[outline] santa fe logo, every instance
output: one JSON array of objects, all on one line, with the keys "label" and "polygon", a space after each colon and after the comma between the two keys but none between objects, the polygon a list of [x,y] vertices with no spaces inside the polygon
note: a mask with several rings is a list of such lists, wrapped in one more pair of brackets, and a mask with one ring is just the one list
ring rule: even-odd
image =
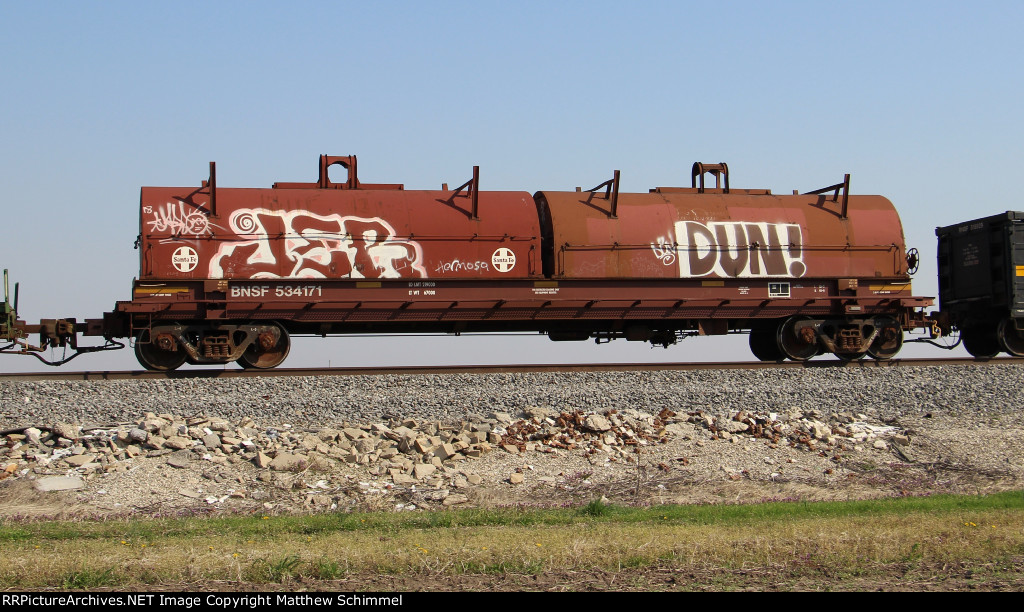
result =
[{"label": "santa fe logo", "polygon": [[172,256],[172,264],[174,268],[181,272],[190,272],[195,269],[198,263],[198,256],[195,250],[190,247],[182,246],[175,251]]},{"label": "santa fe logo", "polygon": [[492,265],[498,272],[505,273],[509,272],[514,268],[516,261],[516,256],[509,248],[499,248],[492,254]]}]

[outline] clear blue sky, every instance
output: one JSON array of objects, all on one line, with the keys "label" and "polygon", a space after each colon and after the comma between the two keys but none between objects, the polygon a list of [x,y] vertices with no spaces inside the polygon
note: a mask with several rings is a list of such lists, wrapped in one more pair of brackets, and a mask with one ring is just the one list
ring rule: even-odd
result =
[{"label": "clear blue sky", "polygon": [[[620,168],[624,190],[641,191],[656,185],[686,184],[692,161],[729,162],[734,187],[768,187],[778,193],[819,188],[852,173],[852,192],[887,195],[901,213],[907,240],[925,256],[915,284],[917,294],[936,295],[934,227],[1019,207],[1017,182],[1024,151],[1023,2],[523,2],[1,2],[0,7],[0,193],[6,230],[0,244],[0,262],[20,284],[23,317],[96,317],[130,295],[131,279],[137,272],[138,190],[141,185],[198,185],[215,159],[219,186],[267,187],[275,181],[313,180],[318,154],[359,155],[361,179],[425,188],[462,183],[479,164],[483,189],[568,189],[600,183]],[[352,340],[299,343],[286,365],[505,361],[693,359],[728,358],[721,341],[699,338],[662,352],[631,343],[559,345],[538,339],[483,341],[462,338],[436,341]],[[136,367],[129,350],[114,358],[82,357],[69,368]],[[0,357],[0,370],[20,370],[17,357]]]}]

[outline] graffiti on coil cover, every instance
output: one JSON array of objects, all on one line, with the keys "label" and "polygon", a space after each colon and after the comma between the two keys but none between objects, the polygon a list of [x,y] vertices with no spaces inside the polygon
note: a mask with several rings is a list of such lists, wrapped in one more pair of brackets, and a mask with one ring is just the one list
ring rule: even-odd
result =
[{"label": "graffiti on coil cover", "polygon": [[142,212],[144,216],[149,214],[149,219],[145,222],[151,232],[169,234],[169,236],[160,240],[161,244],[178,240],[181,236],[196,237],[212,234],[216,226],[210,223],[208,217],[205,213],[194,208],[187,207],[183,202],[170,202],[158,207],[144,206]]},{"label": "graffiti on coil cover", "polygon": [[421,246],[415,241],[399,238],[391,225],[385,219],[337,215],[319,215],[304,210],[286,211],[259,209],[237,209],[229,218],[229,229],[236,234],[235,238],[221,245],[210,261],[209,278],[393,278],[426,277]]},{"label": "graffiti on coil cover", "polygon": [[679,277],[699,277],[712,276],[726,278],[782,277],[799,278],[807,272],[803,258],[802,228],[797,224],[754,222],[714,222],[706,224],[692,221],[680,221],[674,225],[675,243],[670,245],[671,238],[660,237],[650,244],[653,254],[666,266],[678,263]]}]

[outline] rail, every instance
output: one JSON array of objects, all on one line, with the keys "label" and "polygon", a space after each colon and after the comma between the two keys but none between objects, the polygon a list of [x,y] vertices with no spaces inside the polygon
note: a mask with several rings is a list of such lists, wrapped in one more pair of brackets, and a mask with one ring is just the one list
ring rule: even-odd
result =
[{"label": "rail", "polygon": [[781,369],[824,369],[831,368],[864,369],[910,367],[943,367],[969,365],[983,366],[994,365],[1024,365],[1024,357],[999,357],[990,359],[960,358],[917,358],[882,360],[865,359],[853,361],[822,359],[803,362],[788,361],[778,362],[688,362],[650,363],[572,364],[406,366],[392,367],[279,368],[262,370],[232,368],[217,369],[207,368],[187,369],[163,372],[141,370],[19,373],[0,373],[0,381],[83,380],[88,381],[107,380],[192,379],[317,376],[365,376],[400,375],[477,374],[599,372],[733,370]]}]

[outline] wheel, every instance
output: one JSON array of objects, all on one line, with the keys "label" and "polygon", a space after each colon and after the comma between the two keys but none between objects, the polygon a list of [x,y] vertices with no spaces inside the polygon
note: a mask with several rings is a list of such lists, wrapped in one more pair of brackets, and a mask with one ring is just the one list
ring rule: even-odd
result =
[{"label": "wheel", "polygon": [[145,369],[153,371],[171,371],[176,369],[186,362],[186,352],[178,347],[174,347],[178,350],[169,350],[161,349],[156,342],[142,343],[138,337],[135,343],[135,355],[139,362]]},{"label": "wheel", "polygon": [[786,357],[779,348],[772,329],[758,329],[756,328],[751,330],[749,337],[749,345],[754,356],[761,361],[783,361]]},{"label": "wheel", "polygon": [[276,367],[282,363],[288,355],[290,350],[290,339],[288,334],[277,322],[258,325],[262,328],[256,341],[249,346],[238,360],[238,364],[244,369],[268,369]]},{"label": "wheel", "polygon": [[786,320],[778,327],[776,335],[777,347],[784,356],[796,361],[805,361],[819,354],[819,347],[815,330],[809,326],[804,326],[798,329],[797,324],[805,320],[805,317],[795,316]]},{"label": "wheel", "polygon": [[976,358],[986,359],[994,357],[999,353],[1001,348],[999,339],[995,330],[984,328],[973,328],[960,331],[963,345],[967,352]]},{"label": "wheel", "polygon": [[1013,318],[1006,318],[1001,321],[997,331],[999,344],[1001,348],[1011,355],[1020,356],[1024,356],[1024,338],[1019,330],[1017,330]]},{"label": "wheel", "polygon": [[877,360],[886,360],[890,359],[900,351],[903,345],[903,331],[899,322],[892,317],[885,316],[876,318],[876,325],[879,329],[878,335],[868,348],[867,353],[873,358]]}]

